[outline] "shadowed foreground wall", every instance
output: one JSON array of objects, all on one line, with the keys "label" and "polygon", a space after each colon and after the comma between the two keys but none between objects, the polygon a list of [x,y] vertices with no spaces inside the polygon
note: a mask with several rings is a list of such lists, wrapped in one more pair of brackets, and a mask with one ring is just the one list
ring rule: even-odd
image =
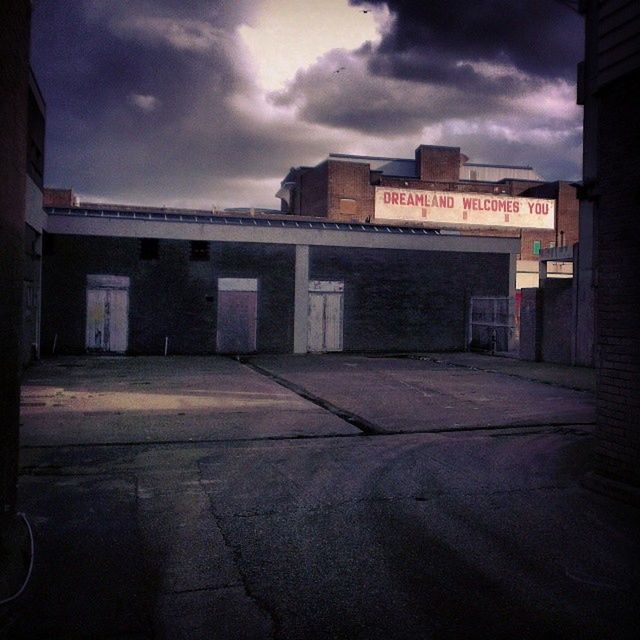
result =
[{"label": "shadowed foreground wall", "polygon": [[0,162],[0,423],[0,496],[2,512],[12,511],[15,507],[18,458],[18,447],[20,352],[22,325],[22,298],[24,239],[24,220],[27,158],[28,77],[29,70],[28,61],[30,17],[30,1],[0,2],[0,22],[2,33],[0,40]]}]

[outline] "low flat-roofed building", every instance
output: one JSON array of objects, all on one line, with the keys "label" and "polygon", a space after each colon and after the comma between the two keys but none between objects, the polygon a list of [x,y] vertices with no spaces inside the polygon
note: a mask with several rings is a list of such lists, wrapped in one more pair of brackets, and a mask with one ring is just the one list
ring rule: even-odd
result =
[{"label": "low flat-roofed building", "polygon": [[[181,353],[185,354],[320,351],[405,352],[466,349],[470,342],[470,306],[474,297],[498,297],[509,305],[515,294],[515,263],[520,241],[511,238],[462,236],[420,226],[361,223],[276,214],[198,211],[79,203],[71,192],[56,191],[46,201],[47,227],[43,257],[45,273],[42,344],[43,353],[113,352],[139,354]],[[507,349],[511,326],[506,322],[500,340]]]}]

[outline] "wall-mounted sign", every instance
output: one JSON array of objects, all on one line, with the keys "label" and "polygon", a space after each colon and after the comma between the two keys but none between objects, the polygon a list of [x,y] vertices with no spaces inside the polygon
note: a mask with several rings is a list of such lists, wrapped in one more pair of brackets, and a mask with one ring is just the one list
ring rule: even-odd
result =
[{"label": "wall-mounted sign", "polygon": [[555,201],[550,199],[516,197],[475,193],[428,191],[382,187],[375,187],[375,219],[382,220],[419,221],[439,224],[502,227],[517,227],[541,229],[555,229]]}]

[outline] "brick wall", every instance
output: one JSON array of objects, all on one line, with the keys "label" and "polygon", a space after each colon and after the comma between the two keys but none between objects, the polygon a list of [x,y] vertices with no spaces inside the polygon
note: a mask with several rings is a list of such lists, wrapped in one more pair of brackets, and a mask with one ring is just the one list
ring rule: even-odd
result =
[{"label": "brick wall", "polygon": [[297,180],[298,184],[296,191],[298,200],[295,212],[299,215],[312,216],[327,217],[328,211],[328,163],[324,162],[317,166],[300,173]]},{"label": "brick wall", "polygon": [[43,192],[43,207],[70,207],[74,206],[74,195],[72,189],[63,189],[45,188]]},{"label": "brick wall", "polygon": [[[558,230],[564,230],[564,243],[568,245],[578,240],[578,202],[575,196],[575,189],[567,183],[540,183],[516,180],[497,185],[493,183],[461,183],[457,179],[447,182],[437,182],[433,176],[427,181],[417,178],[385,176],[371,172],[368,164],[330,160],[305,172],[300,182],[302,209],[298,213],[328,217],[335,220],[363,222],[374,219],[375,185],[398,188],[485,193],[505,193],[515,196],[548,198],[556,200],[556,229],[552,230],[494,227],[463,227],[452,225],[456,230],[465,235],[521,238],[521,253],[519,257],[525,260],[537,260],[538,254],[534,253],[534,242],[539,241],[541,248],[560,245]],[[431,152],[431,161],[442,160],[445,148],[423,146],[419,148]],[[459,151],[455,153],[445,153],[443,158],[450,160],[455,154],[459,165]],[[440,228],[447,225],[422,222],[423,226]],[[453,174],[444,172],[439,177],[453,178]],[[322,199],[325,193],[327,197],[326,209]]]},{"label": "brick wall", "polygon": [[[257,349],[262,352],[293,352],[295,253],[294,246],[251,243],[210,243],[210,261],[189,262],[189,241],[160,240],[157,260],[139,260],[139,240],[101,237],[55,236],[52,245],[50,237],[46,254],[43,308],[43,353],[50,354],[55,339],[57,353],[81,353],[85,351],[86,274],[104,274],[129,277],[129,353],[161,354],[168,335],[171,353],[214,353],[216,348],[217,284],[218,277],[258,278]],[[498,254],[467,254],[345,248],[310,247],[310,279],[344,281],[344,350],[390,351],[464,348],[468,300],[471,295],[507,295],[509,290],[509,256]]]},{"label": "brick wall", "polygon": [[454,147],[444,147],[425,145],[420,145],[415,151],[416,163],[419,177],[423,181],[448,182],[457,182],[460,177],[460,169],[461,159],[460,148]]},{"label": "brick wall", "polygon": [[602,90],[599,95],[598,140],[598,184],[599,200],[596,207],[597,225],[597,247],[596,338],[599,364],[597,368],[597,426],[596,471],[607,477],[640,488],[640,189],[640,158],[637,151],[640,146],[640,124],[637,109],[640,99],[640,71],[636,71]]},{"label": "brick wall", "polygon": [[579,204],[576,194],[576,189],[570,184],[566,182],[560,182],[558,191],[557,212],[557,219],[556,226],[558,237],[558,245],[567,246],[571,246],[579,240],[579,218],[578,214]]},{"label": "brick wall", "polygon": [[86,274],[104,274],[129,277],[129,352],[135,354],[163,354],[165,337],[169,337],[170,352],[186,354],[213,353],[216,347],[217,281],[219,277],[259,278],[257,343],[260,351],[293,351],[294,248],[290,246],[225,243],[210,243],[210,260],[191,262],[189,241],[160,240],[157,260],[140,260],[140,240],[131,238],[64,236],[49,236],[44,259],[42,346],[44,355],[50,355],[55,340],[57,353],[81,353],[85,351]]},{"label": "brick wall", "polygon": [[459,254],[447,252],[422,252],[312,247],[310,253],[310,279],[344,281],[344,350],[367,351],[403,351],[460,350],[465,348],[468,302],[471,295],[487,295],[506,296],[509,292],[509,256],[493,254]]},{"label": "brick wall", "polygon": [[369,165],[363,163],[339,162],[328,160],[328,185],[327,183],[329,217],[336,220],[357,221],[364,221],[367,217],[372,218],[374,213],[374,202],[375,192],[371,182]]}]

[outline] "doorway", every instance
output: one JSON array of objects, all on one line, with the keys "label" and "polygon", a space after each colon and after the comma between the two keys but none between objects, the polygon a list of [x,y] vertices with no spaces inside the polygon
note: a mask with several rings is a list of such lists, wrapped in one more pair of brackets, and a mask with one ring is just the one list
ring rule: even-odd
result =
[{"label": "doorway", "polygon": [[337,352],[343,350],[343,327],[344,283],[335,281],[316,281],[309,281],[308,346],[308,352]]},{"label": "doorway", "polygon": [[86,338],[85,345],[88,351],[97,352],[126,353],[128,346],[129,277],[105,275],[87,275],[86,305]]},{"label": "doorway", "polygon": [[257,304],[258,280],[245,278],[218,278],[218,287],[217,329],[216,346],[218,353],[252,353],[256,351],[257,319]]}]

